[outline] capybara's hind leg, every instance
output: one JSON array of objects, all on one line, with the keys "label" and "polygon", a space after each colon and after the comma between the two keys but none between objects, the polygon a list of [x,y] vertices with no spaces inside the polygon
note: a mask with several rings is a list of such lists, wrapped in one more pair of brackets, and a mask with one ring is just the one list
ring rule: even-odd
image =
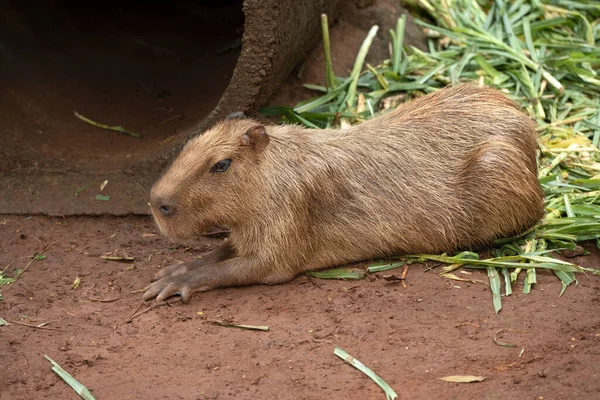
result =
[{"label": "capybara's hind leg", "polygon": [[532,226],[543,216],[543,194],[537,176],[537,170],[535,157],[517,148],[513,142],[495,140],[484,143],[472,151],[461,175],[462,187],[466,189],[463,200],[472,217],[473,238],[477,238],[478,243],[471,244],[487,244],[497,238],[516,234]]}]

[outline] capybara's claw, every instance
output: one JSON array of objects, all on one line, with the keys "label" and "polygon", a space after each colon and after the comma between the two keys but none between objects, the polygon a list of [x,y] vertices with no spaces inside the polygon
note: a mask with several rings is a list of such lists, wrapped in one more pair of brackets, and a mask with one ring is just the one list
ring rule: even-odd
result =
[{"label": "capybara's claw", "polygon": [[205,290],[204,285],[206,281],[203,271],[207,264],[198,260],[192,262],[176,264],[166,267],[158,272],[154,277],[149,285],[145,289],[143,300],[149,300],[155,298],[160,302],[172,296],[180,295],[182,302],[187,302],[191,297],[194,291]]},{"label": "capybara's claw", "polygon": [[192,292],[189,286],[180,284],[180,282],[175,282],[173,278],[168,277],[152,283],[146,287],[143,297],[145,301],[155,298],[157,302],[161,302],[173,296],[177,295],[181,297],[182,302],[187,302],[191,297]]}]

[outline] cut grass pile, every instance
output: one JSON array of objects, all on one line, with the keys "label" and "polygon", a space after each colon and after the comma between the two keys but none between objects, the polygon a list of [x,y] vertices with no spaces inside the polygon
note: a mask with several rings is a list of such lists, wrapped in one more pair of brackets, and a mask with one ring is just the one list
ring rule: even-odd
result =
[{"label": "cut grass pile", "polygon": [[320,92],[320,96],[301,102],[292,108],[272,107],[261,110],[267,115],[281,115],[284,122],[301,124],[313,128],[343,127],[366,120],[407,100],[459,82],[474,81],[500,89],[521,105],[538,124],[540,150],[539,178],[546,195],[544,219],[531,229],[517,237],[498,240],[493,250],[494,257],[482,260],[478,253],[466,252],[453,256],[441,255],[414,255],[404,258],[409,261],[436,261],[451,264],[441,272],[450,278],[452,270],[461,267],[487,269],[496,312],[501,309],[501,287],[504,279],[504,295],[510,295],[520,273],[524,274],[523,292],[528,293],[536,282],[536,268],[551,269],[562,282],[561,295],[570,283],[577,282],[574,272],[600,273],[550,256],[552,252],[576,248],[578,242],[594,240],[600,249],[600,102],[600,2],[593,0],[495,0],[411,0],[412,5],[428,15],[431,22],[416,20],[428,36],[428,52],[403,44],[406,16],[399,19],[395,30],[391,30],[390,59],[375,67],[364,63],[370,45],[379,28],[373,27],[361,47],[349,77],[335,77],[331,60],[326,16],[322,17],[327,86],[305,84],[307,88]]}]

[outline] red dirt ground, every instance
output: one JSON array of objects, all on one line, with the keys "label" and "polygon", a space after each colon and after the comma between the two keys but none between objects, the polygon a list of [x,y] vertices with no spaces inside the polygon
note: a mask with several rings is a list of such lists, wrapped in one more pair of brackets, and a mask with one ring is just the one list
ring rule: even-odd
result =
[{"label": "red dirt ground", "polygon": [[[156,308],[127,322],[141,304],[141,290],[158,269],[180,260],[188,260],[219,244],[217,239],[204,239],[182,246],[156,235],[156,229],[148,217],[108,218],[77,217],[64,219],[40,217],[0,216],[0,267],[12,275],[31,261],[30,256],[51,244],[43,261],[34,261],[13,286],[1,289],[0,316],[14,324],[0,327],[0,399],[75,399],[80,398],[52,372],[43,354],[50,356],[101,399],[384,399],[384,394],[371,380],[332,354],[338,345],[370,367],[397,391],[401,399],[565,399],[598,398],[600,391],[600,278],[580,275],[580,283],[559,298],[560,283],[553,275],[539,272],[537,287],[528,295],[522,295],[518,284],[513,295],[503,300],[504,310],[496,318],[487,285],[450,281],[418,264],[410,266],[406,288],[382,279],[355,281],[327,281],[300,276],[285,285],[230,288],[195,295],[190,303]],[[271,327],[269,332],[243,330],[213,325],[208,321],[216,319]],[[437,378],[460,374],[485,375],[484,382],[468,384],[446,383]],[[133,265],[107,261],[98,257],[108,253],[136,257]],[[516,348],[499,347],[492,340],[499,329],[519,330],[505,334],[501,340],[517,344]],[[598,267],[600,258],[596,250],[591,256],[574,258],[580,265]],[[468,277],[486,280],[485,274],[476,271]],[[36,326],[51,321],[44,329],[20,325],[15,322]],[[72,284],[77,276],[82,282],[76,290]]]}]

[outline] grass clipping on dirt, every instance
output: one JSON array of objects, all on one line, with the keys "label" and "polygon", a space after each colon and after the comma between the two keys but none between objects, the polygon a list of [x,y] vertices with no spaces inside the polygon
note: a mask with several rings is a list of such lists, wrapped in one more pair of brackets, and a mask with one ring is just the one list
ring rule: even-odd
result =
[{"label": "grass clipping on dirt", "polygon": [[43,356],[52,364],[52,370],[72,388],[82,399],[87,400],[95,400],[95,398],[87,388],[78,381],[58,364],[52,359],[46,355]]},{"label": "grass clipping on dirt", "polygon": [[576,280],[574,272],[600,273],[550,256],[550,252],[576,248],[577,242],[595,240],[600,249],[600,81],[600,4],[593,0],[518,0],[509,2],[504,0],[411,0],[412,6],[420,8],[434,23],[416,20],[428,36],[428,52],[403,45],[406,16],[399,18],[395,31],[391,29],[390,58],[376,67],[364,63],[370,45],[379,27],[374,25],[361,47],[350,76],[343,78],[334,76],[330,53],[330,47],[326,16],[322,16],[322,22],[326,67],[326,86],[306,84],[307,88],[320,92],[319,96],[300,103],[293,108],[273,107],[261,110],[266,115],[282,115],[284,122],[301,124],[313,128],[343,127],[363,121],[404,101],[462,81],[474,81],[500,89],[517,102],[537,121],[540,149],[539,178],[545,192],[546,216],[533,228],[516,237],[497,240],[493,250],[494,258],[482,260],[478,253],[466,252],[455,255],[412,255],[404,258],[409,261],[436,261],[449,264],[441,273],[451,278],[450,271],[459,267],[487,269],[496,313],[501,309],[501,286],[504,279],[505,294],[510,295],[520,273],[524,274],[523,292],[528,293],[536,280],[536,268],[551,269],[562,282],[561,293]]}]

